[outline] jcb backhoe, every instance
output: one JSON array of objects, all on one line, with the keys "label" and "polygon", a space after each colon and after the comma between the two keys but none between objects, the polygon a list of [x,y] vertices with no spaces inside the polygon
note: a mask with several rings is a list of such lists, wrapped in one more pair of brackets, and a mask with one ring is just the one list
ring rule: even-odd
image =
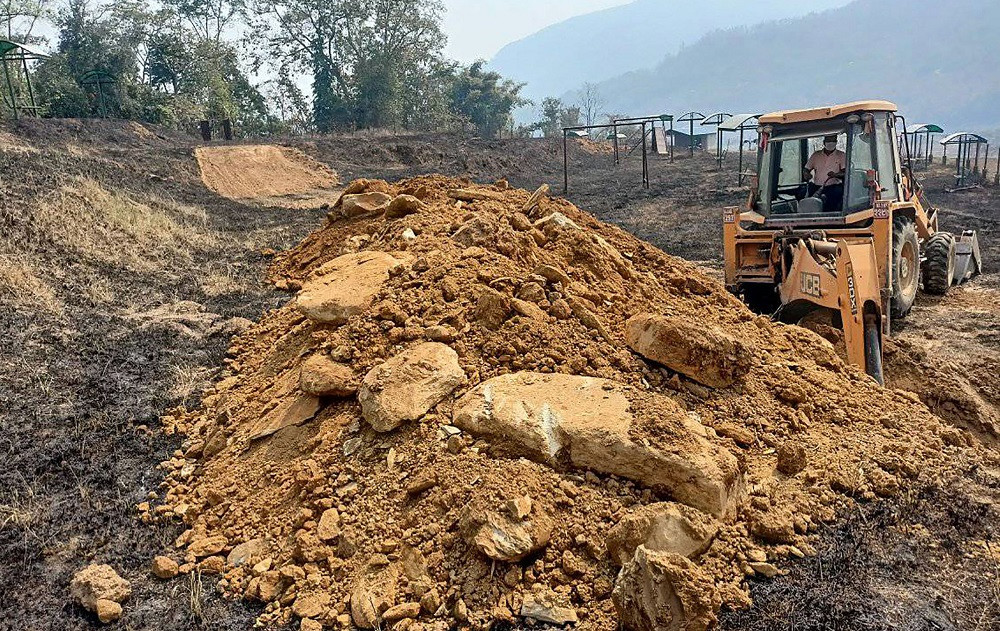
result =
[{"label": "jcb backhoe", "polygon": [[822,108],[779,112],[760,117],[758,178],[746,206],[724,209],[725,278],[728,289],[743,298],[751,308],[785,322],[796,323],[818,311],[829,313],[832,324],[842,327],[848,360],[883,385],[882,339],[889,334],[891,318],[904,318],[912,308],[921,282],[926,293],[944,296],[951,287],[980,273],[982,264],[976,232],[968,231],[957,237],[939,229],[937,210],[927,204],[921,188],[908,165],[906,144],[900,146],[898,129],[906,125],[891,102],[867,101]]}]

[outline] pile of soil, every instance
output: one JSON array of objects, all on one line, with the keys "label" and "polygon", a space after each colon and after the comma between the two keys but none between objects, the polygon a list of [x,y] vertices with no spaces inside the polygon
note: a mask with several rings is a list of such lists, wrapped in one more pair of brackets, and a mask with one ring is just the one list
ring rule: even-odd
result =
[{"label": "pile of soil", "polygon": [[233,343],[224,380],[207,392],[199,411],[176,410],[165,418],[167,430],[186,434],[185,447],[160,465],[168,472],[163,492],[139,507],[147,521],[182,520],[188,527],[167,554],[180,560],[180,572],[222,573],[218,586],[228,595],[264,601],[263,622],[283,623],[299,616],[304,628],[341,627],[423,629],[527,619],[597,628],[709,628],[721,606],[748,606],[747,577],[780,575],[786,559],[812,554],[820,527],[861,501],[902,494],[971,461],[997,467],[966,431],[942,423],[912,393],[881,389],[858,369],[845,365],[828,342],[809,331],[759,318],[698,270],[560,200],[509,188],[429,175],[397,183],[367,180],[352,183],[324,226],[273,263],[272,281],[299,294],[294,301],[268,314]]},{"label": "pile of soil", "polygon": [[269,145],[240,145],[236,146],[209,146],[196,148],[195,153],[203,181],[208,188],[229,199],[263,205],[273,205],[300,208],[316,208],[326,201],[333,203],[339,195],[337,174],[328,167],[294,148]]}]

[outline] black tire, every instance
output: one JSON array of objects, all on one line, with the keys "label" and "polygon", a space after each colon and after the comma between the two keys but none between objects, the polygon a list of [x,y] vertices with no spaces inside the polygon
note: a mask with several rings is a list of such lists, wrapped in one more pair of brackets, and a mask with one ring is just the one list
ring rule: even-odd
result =
[{"label": "black tire", "polygon": [[891,302],[891,313],[893,318],[903,318],[911,311],[917,295],[921,276],[920,271],[920,257],[919,242],[914,222],[909,217],[895,217],[893,224],[892,254],[893,292]]},{"label": "black tire", "polygon": [[740,293],[743,301],[752,312],[762,315],[773,315],[780,306],[780,299],[774,285],[766,284],[749,283],[741,286]]},{"label": "black tire", "polygon": [[878,319],[866,317],[864,333],[865,350],[866,372],[870,376],[880,385],[885,386],[883,370],[881,337],[877,320]]},{"label": "black tire", "polygon": [[925,249],[925,259],[923,267],[923,277],[924,291],[929,294],[942,296],[946,295],[952,284],[955,265],[955,240],[952,234],[945,232],[936,232],[927,242]]}]

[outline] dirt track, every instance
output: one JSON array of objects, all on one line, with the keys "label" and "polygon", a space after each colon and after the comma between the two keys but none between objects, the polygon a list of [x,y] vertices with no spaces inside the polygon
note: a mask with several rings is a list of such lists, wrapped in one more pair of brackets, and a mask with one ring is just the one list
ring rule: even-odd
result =
[{"label": "dirt track", "polygon": [[267,145],[197,147],[195,153],[205,186],[226,198],[259,206],[277,206],[297,208],[317,208],[325,203],[334,203],[339,194],[337,174],[325,165],[292,148]]},{"label": "dirt track", "polygon": [[[164,409],[194,399],[223,360],[229,333],[213,327],[239,316],[254,319],[286,298],[259,285],[267,262],[260,250],[289,248],[322,220],[323,210],[262,207],[253,212],[202,187],[188,138],[154,138],[118,124],[30,122],[8,131],[15,140],[0,148],[6,172],[25,171],[24,181],[6,181],[0,216],[12,254],[37,261],[36,278],[52,296],[54,311],[23,299],[25,266],[2,277],[3,355],[19,359],[2,367],[0,399],[8,465],[0,474],[0,559],[6,567],[0,586],[14,615],[4,622],[12,628],[89,628],[94,620],[68,600],[67,587],[71,574],[89,560],[115,563],[136,589],[126,613],[133,628],[200,628],[203,615],[212,628],[246,628],[258,611],[218,599],[207,579],[202,611],[191,610],[187,583],[161,583],[148,578],[147,561],[177,536],[178,528],[151,529],[138,521],[133,508],[163,477],[154,467],[180,445],[159,433],[157,419]],[[819,557],[801,562],[789,577],[752,584],[756,608],[724,617],[722,628],[851,629],[996,628],[973,622],[996,601],[997,563],[968,559],[969,545],[988,538],[995,509],[981,499],[1000,488],[996,474],[970,470],[968,480],[902,500],[865,506],[855,518],[826,533]],[[709,159],[654,165],[651,191],[638,190],[635,162],[615,173],[606,156],[574,153],[571,200],[675,254],[713,266],[718,265],[718,208],[741,200],[729,174],[714,174]],[[943,208],[948,222],[981,229],[991,274],[944,300],[923,302],[898,338],[942,363],[965,375],[985,413],[997,413],[996,376],[986,363],[997,357],[996,263],[1000,258],[995,189],[944,196],[944,171],[928,180],[928,191]],[[396,178],[428,172],[467,174],[482,182],[505,177],[529,189],[546,180],[561,191],[558,148],[553,143],[501,143],[428,137],[297,141],[293,145],[349,179],[360,176]],[[71,251],[45,234],[31,213],[57,186],[77,186],[79,177],[93,178],[107,191],[119,190],[203,234],[204,241],[123,267],[99,252]],[[954,413],[941,402],[939,413],[949,420],[965,422],[963,407]],[[196,303],[164,313],[155,309],[186,300]],[[157,209],[159,199],[173,200],[179,207]],[[203,219],[192,220],[191,207],[203,209]]]}]

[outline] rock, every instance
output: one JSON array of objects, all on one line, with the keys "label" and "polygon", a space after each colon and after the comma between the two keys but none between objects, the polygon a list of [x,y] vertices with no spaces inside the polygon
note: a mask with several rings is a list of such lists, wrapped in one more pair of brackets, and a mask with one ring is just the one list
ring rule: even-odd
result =
[{"label": "rock", "polygon": [[361,584],[352,591],[349,601],[352,620],[357,628],[368,629],[380,628],[382,613],[388,609],[394,593],[387,584],[373,586],[366,584]]},{"label": "rock", "polygon": [[375,296],[389,277],[389,271],[402,262],[385,252],[365,251],[339,257],[322,265],[305,282],[296,299],[296,306],[301,313],[312,320],[323,323],[339,325],[368,308]]},{"label": "rock", "polygon": [[566,228],[574,230],[583,230],[580,226],[561,212],[554,212],[549,215],[539,220],[534,223],[536,228],[543,229],[548,226],[556,226],[562,228]]},{"label": "rock", "polygon": [[493,331],[499,329],[509,316],[511,309],[511,302],[509,297],[491,288],[485,287],[479,291],[476,304],[472,311],[472,318]]},{"label": "rock", "polygon": [[560,298],[553,301],[549,309],[549,313],[554,317],[560,320],[567,320],[572,314],[572,310],[569,304],[565,299]]},{"label": "rock", "polygon": [[463,599],[459,599],[454,606],[452,614],[455,619],[460,622],[464,622],[468,620],[469,615],[467,606]]},{"label": "rock", "polygon": [[434,342],[426,342],[409,349],[371,370],[364,378],[358,394],[363,416],[376,431],[383,432],[391,431],[405,422],[417,420],[465,381],[465,374],[459,363],[457,353],[446,345]]},{"label": "rock", "polygon": [[425,471],[416,475],[413,480],[406,488],[406,493],[411,496],[416,496],[433,487],[438,484],[438,479],[436,473],[432,471]]},{"label": "rock", "polygon": [[467,247],[472,247],[494,245],[498,229],[498,224],[494,218],[480,213],[461,226],[452,237],[457,242]]},{"label": "rock", "polygon": [[523,496],[509,500],[506,504],[506,508],[511,517],[516,520],[524,520],[531,512],[533,504],[531,498],[528,496]]},{"label": "rock", "polygon": [[566,602],[561,603],[557,595],[550,590],[542,590],[525,596],[520,611],[520,617],[529,618],[537,621],[557,625],[564,625],[578,622],[578,617],[575,610]]},{"label": "rock", "polygon": [[317,528],[317,537],[322,541],[328,542],[336,540],[340,535],[341,531],[340,526],[341,519],[338,512],[335,508],[331,508],[324,511],[321,516]]},{"label": "rock", "polygon": [[441,605],[441,601],[440,596],[436,590],[432,589],[428,591],[421,597],[420,602],[421,607],[424,612],[432,615],[437,612]]},{"label": "rock", "polygon": [[459,529],[465,541],[493,560],[508,562],[516,562],[544,547],[550,541],[554,523],[547,515],[542,514],[536,509],[533,514],[524,519],[515,518],[508,513],[488,510],[478,500],[474,500],[463,509],[460,516]]},{"label": "rock", "polygon": [[203,449],[203,458],[208,459],[213,457],[225,449],[228,441],[226,434],[220,430],[216,430],[208,438]]},{"label": "rock", "polygon": [[118,575],[116,571],[108,565],[100,565],[94,564],[83,569],[75,574],[70,584],[70,593],[74,600],[82,607],[98,615],[102,622],[106,623],[119,619],[121,615],[120,603],[127,599],[131,594],[131,587],[129,582]]},{"label": "rock", "polygon": [[[691,419],[678,404],[666,396],[643,392],[603,379],[560,374],[516,373],[496,377],[480,384],[457,401],[453,410],[453,424],[470,433],[490,439],[492,444],[512,453],[555,466],[566,461],[578,468],[626,477],[646,486],[667,491],[674,499],[716,516],[727,516],[736,503],[741,486],[741,476],[736,458],[725,449],[710,442],[705,428]],[[655,433],[648,438],[636,439],[632,435],[640,421],[657,418]]]},{"label": "rock", "polygon": [[299,593],[292,605],[292,613],[301,618],[315,618],[321,616],[330,604],[330,598],[329,594],[322,592],[314,592],[308,591]]},{"label": "rock", "polygon": [[512,299],[511,304],[514,311],[520,315],[536,321],[543,322],[548,320],[546,312],[540,308],[537,304],[523,300],[517,299]]},{"label": "rock", "polygon": [[779,571],[777,567],[770,563],[762,562],[753,562],[749,564],[751,569],[753,569],[756,574],[769,578],[773,578],[779,574]]},{"label": "rock", "polygon": [[263,555],[265,550],[265,541],[260,538],[256,538],[234,546],[227,556],[226,563],[231,567],[240,567],[246,564]]},{"label": "rock", "polygon": [[572,281],[568,275],[560,269],[554,266],[546,264],[537,266],[532,274],[543,277],[551,283],[559,283],[564,287],[568,287]]},{"label": "rock", "polygon": [[322,406],[320,398],[302,393],[298,393],[293,396],[287,397],[273,409],[257,421],[250,435],[250,440],[257,440],[268,437],[288,427],[300,425],[314,418]]},{"label": "rock", "polygon": [[419,212],[426,206],[417,198],[411,195],[404,194],[396,197],[391,201],[386,209],[386,216],[390,218],[398,218]]},{"label": "rock", "polygon": [[215,555],[222,551],[228,542],[224,536],[214,536],[212,537],[202,537],[191,542],[188,547],[188,552],[196,557],[205,557]]},{"label": "rock", "polygon": [[792,477],[805,469],[807,465],[807,455],[804,446],[794,441],[787,441],[779,447],[777,454],[777,468],[779,472]]},{"label": "rock", "polygon": [[707,631],[716,625],[716,612],[721,605],[721,599],[710,577],[687,558],[675,554],[649,551],[643,546],[638,546],[633,559],[623,567],[617,578],[612,595],[614,605],[625,628],[635,631]]},{"label": "rock", "polygon": [[303,618],[300,623],[299,631],[323,631],[323,626],[321,622],[308,618]]},{"label": "rock", "polygon": [[371,193],[351,194],[346,194],[341,197],[341,211],[344,216],[350,218],[379,213],[385,211],[389,206],[393,199],[390,195],[380,192],[369,192]]},{"label": "rock", "polygon": [[425,336],[428,340],[436,342],[447,343],[453,342],[457,336],[457,332],[453,327],[445,325],[435,325],[425,329]]},{"label": "rock", "polygon": [[604,340],[610,343],[615,343],[607,330],[602,321],[581,299],[571,298],[567,301],[572,312],[582,324],[598,332]]},{"label": "rock", "polygon": [[663,502],[639,507],[626,514],[607,534],[606,546],[612,560],[618,565],[625,565],[633,558],[636,548],[641,545],[654,552],[667,552],[693,559],[706,551],[719,530],[718,521],[695,509],[677,503]]},{"label": "rock", "polygon": [[117,602],[105,599],[99,599],[96,603],[94,611],[102,623],[107,624],[114,622],[120,619],[122,615],[122,606]]},{"label": "rock", "polygon": [[794,516],[788,507],[775,507],[763,512],[754,513],[751,519],[751,534],[766,542],[791,544],[795,542]]},{"label": "rock", "polygon": [[198,565],[198,569],[203,573],[207,575],[216,575],[224,573],[226,560],[221,556],[216,555],[205,558]]},{"label": "rock", "polygon": [[384,612],[382,617],[383,621],[391,623],[400,620],[408,618],[415,618],[419,616],[421,609],[420,603],[416,602],[407,602],[391,607]]},{"label": "rock", "polygon": [[527,282],[522,285],[516,296],[518,299],[534,303],[539,303],[543,301],[547,298],[544,288],[539,284],[535,282]]},{"label": "rock", "polygon": [[632,350],[649,360],[656,362],[697,382],[710,387],[721,388],[730,386],[747,373],[752,365],[752,354],[743,342],[726,332],[708,327],[701,323],[686,318],[641,314],[630,318],[626,324],[626,343]]},{"label": "rock", "polygon": [[346,397],[353,396],[357,390],[357,382],[353,370],[346,365],[336,362],[326,354],[319,353],[312,356],[303,362],[300,368],[300,389],[307,394],[319,397]]},{"label": "rock", "polygon": [[170,558],[165,556],[158,556],[153,559],[151,569],[155,577],[162,579],[170,579],[176,577],[179,572],[179,566],[177,562]]}]

